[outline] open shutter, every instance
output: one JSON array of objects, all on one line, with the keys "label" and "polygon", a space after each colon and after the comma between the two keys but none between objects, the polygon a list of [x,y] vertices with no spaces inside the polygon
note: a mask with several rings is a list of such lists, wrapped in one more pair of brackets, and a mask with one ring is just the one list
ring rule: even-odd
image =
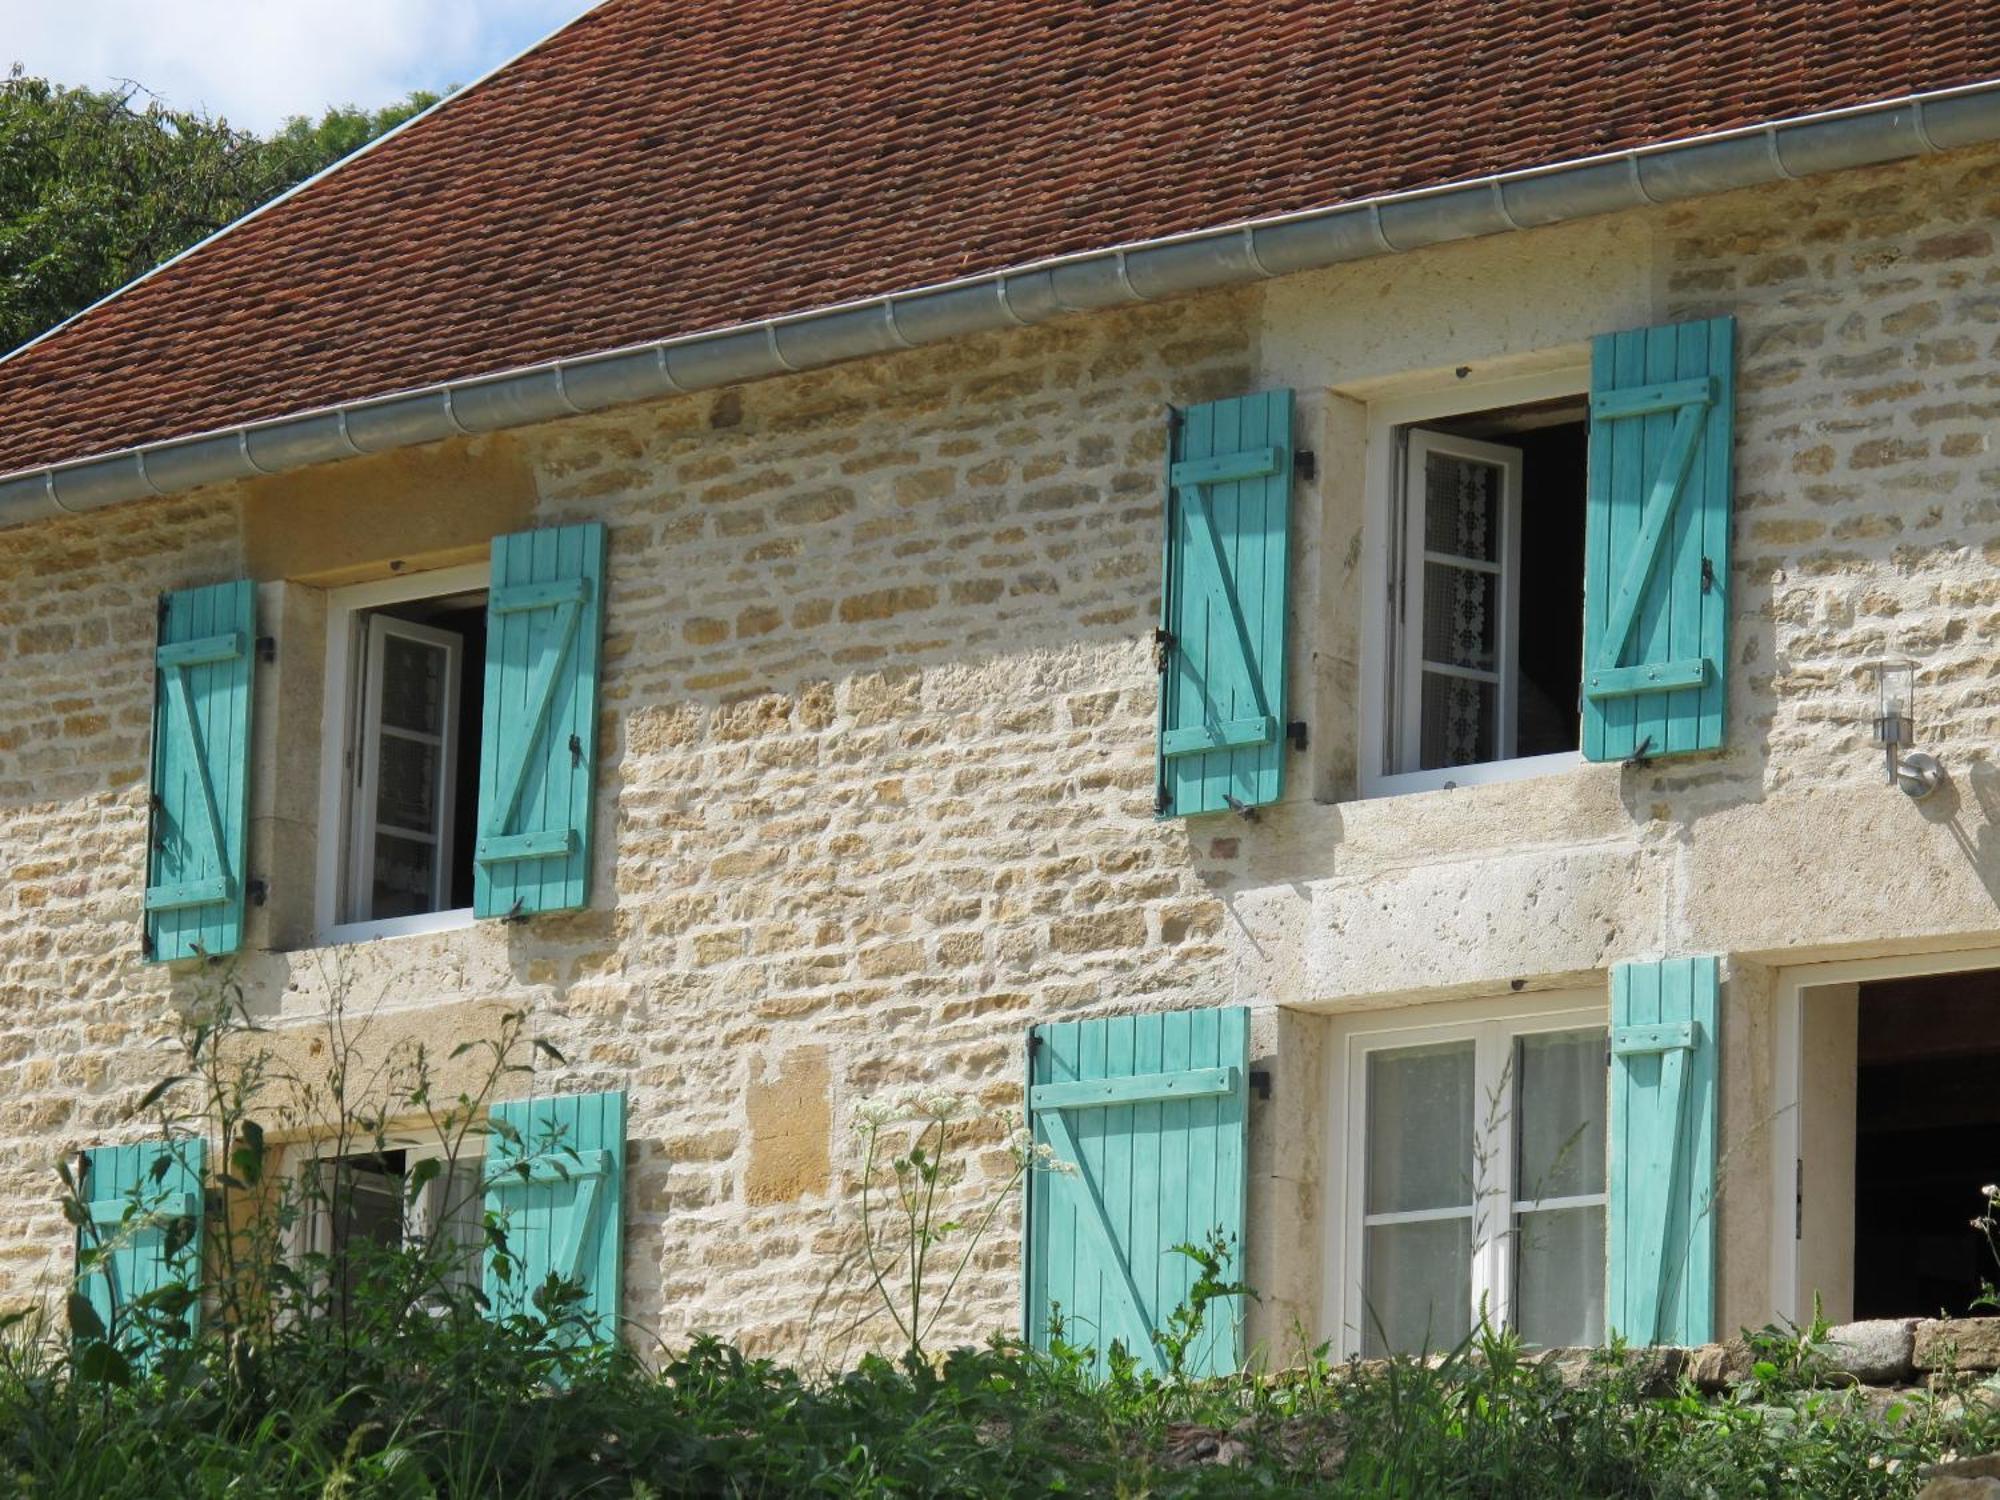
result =
[{"label": "open shutter", "polygon": [[169,1327],[181,1321],[191,1337],[201,1311],[198,1294],[177,1312],[152,1296],[172,1287],[198,1293],[203,1224],[205,1143],[200,1138],[184,1137],[125,1146],[91,1148],[80,1154],[78,1187],[88,1223],[79,1227],[77,1238],[78,1286],[116,1346],[143,1357]]},{"label": "open shutter", "polygon": [[[1195,1264],[1172,1247],[1204,1243],[1219,1229],[1233,1249],[1226,1279],[1240,1277],[1246,1209],[1248,1011],[1226,1008],[1048,1024],[1030,1031],[1028,1113],[1035,1140],[1078,1168],[1074,1175],[1035,1171],[1028,1180],[1024,1308],[1029,1342],[1048,1348],[1052,1317],[1059,1312],[1069,1343],[1097,1346],[1100,1369],[1114,1340],[1155,1374],[1167,1369],[1155,1336],[1186,1297],[1198,1274]],[[1187,1374],[1206,1375],[1235,1372],[1241,1360],[1241,1309],[1230,1299],[1209,1306],[1205,1335],[1187,1357]]]},{"label": "open shutter", "polygon": [[1607,1326],[1634,1344],[1702,1345],[1713,1337],[1715,1289],[1715,1194],[1718,1091],[1718,960],[1711,956],[1622,964],[1613,968],[1611,1003],[1611,1120],[1608,1231]]},{"label": "open shutter", "polygon": [[486,1158],[486,1210],[504,1219],[509,1252],[516,1264],[504,1281],[487,1265],[485,1291],[496,1316],[536,1312],[534,1297],[552,1275],[576,1284],[583,1294],[579,1309],[592,1322],[597,1339],[615,1338],[622,1268],[621,1202],[625,1155],[626,1096],[622,1091],[595,1094],[546,1097],[495,1105],[489,1113],[493,1125]]},{"label": "open shutter", "polygon": [[1724,318],[1604,335],[1593,342],[1586,540],[1582,739],[1585,758],[1602,762],[1718,748],[1724,736],[1734,384],[1734,319]]},{"label": "open shutter", "polygon": [[583,907],[588,898],[605,557],[605,527],[596,523],[502,536],[493,542],[486,656],[474,905],[478,917],[506,917]]},{"label": "open shutter", "polygon": [[254,585],[246,580],[163,594],[159,607],[143,947],[148,957],[161,960],[230,954],[242,946],[252,678],[255,647]]},{"label": "open shutter", "polygon": [[1286,389],[1198,405],[1172,413],[1161,622],[1156,638],[1156,662],[1160,675],[1156,810],[1163,818],[1276,802],[1282,790],[1286,670],[1287,550],[1292,465],[1292,392]]}]

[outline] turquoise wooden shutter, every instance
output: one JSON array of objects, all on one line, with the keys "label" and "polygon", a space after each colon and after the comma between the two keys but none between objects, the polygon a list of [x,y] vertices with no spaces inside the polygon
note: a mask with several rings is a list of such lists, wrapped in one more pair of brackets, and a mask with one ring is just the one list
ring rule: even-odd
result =
[{"label": "turquoise wooden shutter", "polygon": [[615,1338],[622,1270],[621,1200],[625,1157],[626,1095],[620,1092],[538,1098],[493,1106],[486,1159],[486,1210],[504,1218],[508,1249],[516,1264],[505,1280],[488,1263],[484,1290],[496,1316],[536,1312],[534,1297],[552,1275],[576,1284],[583,1294],[579,1310],[593,1323],[596,1339]]},{"label": "turquoise wooden shutter", "polygon": [[493,544],[481,749],[479,831],[475,853],[474,915],[500,918],[582,907],[588,901],[605,560],[605,528],[594,523],[498,537]]},{"label": "turquoise wooden shutter", "polygon": [[240,581],[164,594],[159,606],[150,789],[149,844],[142,947],[149,958],[163,960],[230,954],[241,948],[243,923],[253,662],[255,649],[254,584]]},{"label": "turquoise wooden shutter", "polygon": [[[1034,1139],[1079,1168],[1074,1176],[1036,1170],[1028,1181],[1024,1305],[1027,1337],[1035,1348],[1049,1347],[1052,1318],[1059,1313],[1066,1341],[1097,1348],[1100,1370],[1114,1340],[1157,1375],[1167,1368],[1155,1336],[1192,1288],[1198,1268],[1173,1246],[1204,1243],[1219,1229],[1233,1247],[1228,1279],[1240,1277],[1246,1212],[1248,1012],[1238,1007],[1046,1024],[1030,1031],[1028,1114]],[[1241,1307],[1227,1299],[1208,1308],[1208,1327],[1185,1365],[1191,1375],[1233,1373],[1241,1361]]]},{"label": "turquoise wooden shutter", "polygon": [[1620,964],[1612,969],[1610,1170],[1608,1226],[1607,1325],[1633,1343],[1696,1345],[1710,1342],[1714,1333],[1716,1140],[1718,1099],[1718,960],[1712,956]]},{"label": "turquoise wooden shutter", "polygon": [[1282,791],[1286,714],[1287,547],[1292,467],[1292,391],[1279,390],[1189,407],[1172,414],[1161,620],[1156,637],[1156,662],[1160,675],[1156,811],[1163,818],[1274,803]]},{"label": "turquoise wooden shutter", "polygon": [[[78,1290],[86,1297],[114,1346],[145,1355],[151,1346],[150,1335],[173,1321],[168,1309],[141,1301],[174,1286],[199,1294],[204,1198],[205,1143],[198,1138],[185,1137],[126,1146],[91,1148],[81,1153],[78,1189],[88,1223],[78,1228]],[[200,1306],[198,1294],[180,1314],[190,1338],[198,1325]]]},{"label": "turquoise wooden shutter", "polygon": [[1716,749],[1724,737],[1734,388],[1734,319],[1724,318],[1604,335],[1593,342],[1588,453],[1582,737],[1585,757],[1599,762]]}]

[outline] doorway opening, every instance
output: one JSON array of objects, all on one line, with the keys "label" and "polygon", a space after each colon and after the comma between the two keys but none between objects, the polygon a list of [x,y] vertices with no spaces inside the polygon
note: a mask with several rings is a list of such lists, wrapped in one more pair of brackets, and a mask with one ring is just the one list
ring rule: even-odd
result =
[{"label": "doorway opening", "polygon": [[1915,978],[1878,980],[1858,985],[1855,1008],[1853,1314],[1857,1318],[1969,1315],[1985,1281],[2000,1280],[1983,1237],[1968,1222],[1983,1211],[1982,1186],[2000,1179],[2000,971],[1986,970]]}]

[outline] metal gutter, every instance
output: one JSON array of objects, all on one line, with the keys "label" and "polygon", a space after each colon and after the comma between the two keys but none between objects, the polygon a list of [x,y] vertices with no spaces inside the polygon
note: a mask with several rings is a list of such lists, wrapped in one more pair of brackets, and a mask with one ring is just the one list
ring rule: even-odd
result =
[{"label": "metal gutter", "polygon": [[2000,139],[2000,79],[1429,188],[1030,263],[1019,267],[748,324],[395,393],[0,477],[0,527],[469,434],[482,434],[685,392],[716,388],[1066,316],[1233,286],[1390,253],[1687,199],[1831,171],[1883,164]]}]

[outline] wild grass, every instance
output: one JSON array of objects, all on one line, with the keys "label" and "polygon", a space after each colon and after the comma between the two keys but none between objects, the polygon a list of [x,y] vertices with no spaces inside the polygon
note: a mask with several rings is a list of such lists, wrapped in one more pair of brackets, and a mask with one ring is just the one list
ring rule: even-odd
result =
[{"label": "wild grass", "polygon": [[1343,1496],[1901,1496],[1914,1494],[1923,1462],[2000,1443],[2000,1425],[1980,1402],[1920,1395],[1887,1418],[1869,1414],[1857,1393],[1789,1386],[1776,1362],[1723,1396],[1645,1392],[1647,1361],[1609,1352],[1592,1379],[1566,1385],[1546,1362],[1491,1333],[1436,1360],[1341,1366],[1314,1358],[1279,1376],[1200,1381],[1095,1375],[1084,1351],[1033,1352],[1005,1341],[922,1360],[864,1357],[851,1370],[817,1377],[704,1338],[650,1366],[629,1351],[557,1349],[525,1322],[493,1324],[469,1302],[434,1313],[391,1345],[300,1328],[266,1356],[229,1365],[223,1343],[185,1349],[124,1386],[82,1378],[61,1343],[16,1339],[0,1361],[0,1490],[9,1495],[135,1500],[172,1497],[695,1496],[1186,1496],[1273,1493]]},{"label": "wild grass", "polygon": [[[583,1315],[578,1289],[552,1277],[528,1298],[487,1296],[513,1274],[506,1216],[488,1212],[477,1252],[420,1236],[392,1248],[317,1245],[299,1226],[340,1209],[340,1174],[277,1174],[257,1120],[273,1110],[267,1070],[227,1063],[221,1042],[241,1025],[226,1004],[190,1020],[186,1066],[148,1096],[168,1136],[219,1142],[220,1223],[190,1276],[97,1312],[87,1296],[67,1295],[67,1317],[15,1320],[0,1337],[0,1500],[431,1500],[435,1497],[935,1497],[1247,1495],[1558,1497],[1910,1496],[1927,1461],[2000,1447],[2000,1419],[1974,1386],[1906,1396],[1887,1412],[1869,1393],[1829,1388],[1815,1329],[1757,1334],[1751,1373],[1719,1396],[1661,1382],[1647,1351],[1603,1350],[1582,1380],[1490,1329],[1434,1358],[1344,1364],[1311,1350],[1281,1370],[1200,1378],[1184,1355],[1247,1295],[1224,1240],[1180,1247],[1199,1267],[1190,1301],[1161,1320],[1166,1377],[1053,1335],[1041,1349],[1008,1339],[941,1351],[939,1314],[997,1209],[962,1174],[963,1155],[995,1132],[944,1095],[881,1103],[862,1120],[867,1181],[882,1177],[860,1264],[905,1352],[806,1371],[706,1337],[670,1349],[614,1334]],[[380,1150],[387,1118],[417,1116],[458,1145],[524,1043],[510,1017],[483,1079],[442,1105],[421,1058],[390,1084],[386,1105],[355,1086],[342,1044],[309,1125],[356,1151]],[[64,1208],[79,1229],[79,1277],[100,1275],[121,1231],[160,1233],[161,1219],[141,1201],[101,1245],[75,1175],[65,1178]],[[1028,1170],[1062,1170],[1017,1139],[1009,1194]],[[410,1174],[412,1196],[438,1178]],[[476,1275],[451,1257],[477,1253]]]}]

